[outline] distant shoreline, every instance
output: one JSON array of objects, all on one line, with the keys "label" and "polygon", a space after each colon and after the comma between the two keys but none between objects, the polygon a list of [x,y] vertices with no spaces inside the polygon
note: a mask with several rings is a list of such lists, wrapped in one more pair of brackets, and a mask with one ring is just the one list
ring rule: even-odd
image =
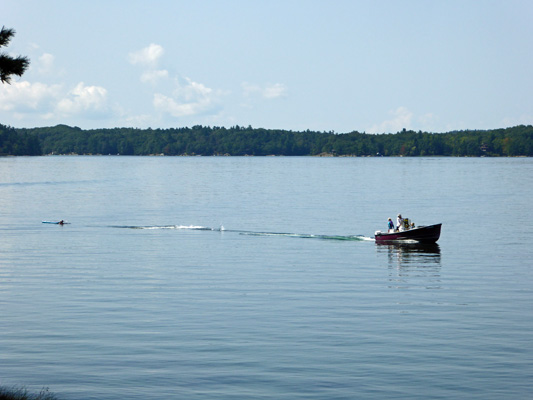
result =
[{"label": "distant shoreline", "polygon": [[444,133],[432,133],[403,130],[397,133],[379,134],[368,134],[355,131],[341,134],[330,132],[273,130],[235,126],[230,128],[195,126],[190,128],[150,129],[122,128],[83,130],[79,128],[62,125],[42,128],[20,129],[0,125],[0,155],[122,155],[165,156],[304,156],[327,157],[499,157],[533,157],[533,126],[522,125],[504,129],[455,131]]},{"label": "distant shoreline", "polygon": [[44,154],[31,156],[27,155],[0,154],[0,158],[17,157],[140,157],[195,157],[216,158],[231,157],[235,158],[244,157],[256,157],[260,158],[271,157],[301,157],[324,158],[531,158],[533,156],[521,155],[512,156],[488,155],[475,156],[465,155],[441,155],[419,156],[399,156],[395,155],[387,156],[374,156],[366,155],[362,156],[356,155],[305,155],[297,156],[275,155],[220,155],[198,155],[180,154],[176,155],[154,154],[141,154],[137,155],[117,154],[82,154],[71,153],[67,154]]}]

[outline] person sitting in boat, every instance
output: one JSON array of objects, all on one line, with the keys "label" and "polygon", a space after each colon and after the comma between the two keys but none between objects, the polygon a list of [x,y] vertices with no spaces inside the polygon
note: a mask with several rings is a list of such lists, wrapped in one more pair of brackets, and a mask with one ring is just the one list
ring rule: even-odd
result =
[{"label": "person sitting in boat", "polygon": [[388,232],[394,232],[394,224],[391,218],[388,218]]},{"label": "person sitting in boat", "polygon": [[64,223],[64,220],[60,220],[58,224],[61,225],[65,224]]}]

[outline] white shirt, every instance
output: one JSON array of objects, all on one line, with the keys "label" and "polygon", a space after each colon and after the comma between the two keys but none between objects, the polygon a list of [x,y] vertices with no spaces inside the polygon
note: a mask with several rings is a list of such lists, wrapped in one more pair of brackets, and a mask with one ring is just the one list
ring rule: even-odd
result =
[{"label": "white shirt", "polygon": [[397,228],[403,230],[403,219],[400,217],[398,217],[397,220]]}]

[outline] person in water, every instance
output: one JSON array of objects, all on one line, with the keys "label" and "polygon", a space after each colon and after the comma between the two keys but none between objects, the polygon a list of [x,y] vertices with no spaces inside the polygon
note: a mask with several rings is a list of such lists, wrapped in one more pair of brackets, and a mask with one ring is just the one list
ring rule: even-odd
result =
[{"label": "person in water", "polygon": [[388,218],[388,230],[389,232],[393,232],[394,230],[394,224],[391,218]]}]

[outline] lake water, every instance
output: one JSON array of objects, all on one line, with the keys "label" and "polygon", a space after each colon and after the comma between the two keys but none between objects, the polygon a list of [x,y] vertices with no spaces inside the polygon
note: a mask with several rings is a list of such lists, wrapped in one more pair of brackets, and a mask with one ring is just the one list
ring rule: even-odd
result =
[{"label": "lake water", "polygon": [[[20,385],[35,393],[46,386],[62,400],[189,399],[526,399],[533,393],[533,209],[533,159],[443,158],[138,157],[70,157],[0,158],[0,386]],[[420,225],[443,222],[442,235],[436,247],[414,248],[377,245],[372,240],[375,230],[385,230],[387,218],[400,213]],[[61,218],[71,223],[63,226],[40,223]]]}]

